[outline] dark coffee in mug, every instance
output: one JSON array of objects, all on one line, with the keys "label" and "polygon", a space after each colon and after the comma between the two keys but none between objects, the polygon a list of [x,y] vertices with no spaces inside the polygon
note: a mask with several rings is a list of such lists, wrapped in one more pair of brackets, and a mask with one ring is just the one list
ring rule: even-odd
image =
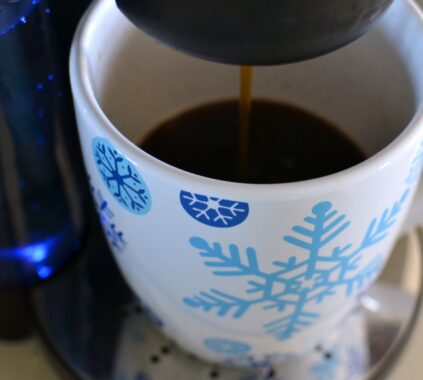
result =
[{"label": "dark coffee in mug", "polygon": [[169,164],[192,173],[221,180],[251,183],[284,183],[311,179],[328,175],[356,165],[366,158],[364,153],[357,144],[337,127],[317,116],[298,108],[286,104],[265,100],[254,100],[251,105],[249,124],[248,150],[245,157],[244,172],[241,178],[239,168],[239,100],[233,100],[205,104],[175,116],[156,127],[140,144],[141,148],[155,157]]}]

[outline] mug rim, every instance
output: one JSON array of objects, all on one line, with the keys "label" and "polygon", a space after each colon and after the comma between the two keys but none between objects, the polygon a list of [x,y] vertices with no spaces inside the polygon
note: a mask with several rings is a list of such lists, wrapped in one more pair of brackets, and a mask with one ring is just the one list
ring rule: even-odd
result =
[{"label": "mug rim", "polygon": [[[414,115],[397,137],[389,143],[385,147],[353,167],[325,176],[301,181],[284,183],[257,184],[226,181],[191,173],[168,164],[145,152],[128,138],[111,122],[102,109],[95,95],[90,78],[87,59],[89,42],[92,36],[97,30],[97,22],[102,19],[101,15],[109,12],[111,7],[117,7],[112,0],[96,0],[90,6],[81,20],[75,33],[72,43],[69,62],[69,69],[74,102],[81,102],[86,105],[80,108],[92,117],[101,128],[104,133],[103,137],[108,137],[113,142],[117,141],[120,147],[126,148],[124,154],[130,153],[129,159],[137,165],[141,159],[143,168],[156,172],[161,172],[163,176],[173,181],[183,183],[186,190],[207,189],[206,192],[224,193],[226,197],[230,196],[237,197],[242,193],[247,197],[252,197],[271,201],[275,199],[294,199],[317,195],[322,192],[334,191],[357,182],[366,180],[376,172],[391,167],[396,160],[392,158],[399,156],[410,147],[416,144],[416,140],[420,132],[420,123],[423,128],[423,106],[421,101],[417,105]],[[423,11],[414,0],[403,0],[409,12],[418,18],[419,29],[423,40]]]}]

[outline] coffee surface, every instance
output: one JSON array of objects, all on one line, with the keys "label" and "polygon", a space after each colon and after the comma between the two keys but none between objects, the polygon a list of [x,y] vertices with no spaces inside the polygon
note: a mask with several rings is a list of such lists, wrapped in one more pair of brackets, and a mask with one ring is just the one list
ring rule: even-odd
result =
[{"label": "coffee surface", "polygon": [[206,104],[187,111],[173,117],[155,128],[140,144],[141,148],[155,157],[171,165],[199,175],[228,181],[252,183],[287,183],[321,177],[352,167],[365,159],[363,151],[349,138],[336,127],[314,115],[292,106],[272,101],[256,100],[252,101],[248,152],[244,179],[240,179],[238,167],[238,146],[239,104],[237,100],[232,100]]}]

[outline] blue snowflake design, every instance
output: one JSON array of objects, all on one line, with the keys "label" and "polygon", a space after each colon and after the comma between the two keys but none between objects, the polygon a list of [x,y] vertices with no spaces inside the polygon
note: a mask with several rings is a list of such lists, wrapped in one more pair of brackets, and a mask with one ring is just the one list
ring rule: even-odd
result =
[{"label": "blue snowflake design", "polygon": [[[100,191],[90,184],[90,188],[93,195],[95,205],[106,236],[110,244],[114,247],[116,251],[120,253],[124,252],[127,246],[127,243],[124,238],[124,233],[118,229],[116,225],[113,221],[115,215],[110,208],[108,203],[103,197]],[[90,182],[90,177],[88,177],[88,178]]]},{"label": "blue snowflake design", "polygon": [[147,187],[141,176],[133,164],[115,149],[105,138],[93,138],[92,147],[94,156],[98,171],[104,183],[114,198],[126,209],[134,214],[141,215],[147,214],[151,207],[151,198]]},{"label": "blue snowflake design", "polygon": [[[279,341],[290,339],[295,334],[314,323],[321,315],[309,307],[322,302],[342,290],[347,297],[357,294],[365,284],[375,278],[384,261],[381,255],[376,255],[363,268],[359,265],[363,252],[386,238],[394,225],[405,201],[409,195],[409,188],[391,207],[385,209],[380,217],[372,219],[363,237],[357,247],[352,244],[336,245],[336,239],[346,232],[350,224],[346,216],[334,208],[331,202],[326,201],[318,203],[311,208],[311,215],[305,216],[303,225],[297,225],[292,228],[292,233],[283,237],[284,242],[307,254],[305,259],[300,259],[296,256],[291,256],[285,261],[273,261],[273,271],[265,271],[261,269],[256,250],[249,246],[244,252],[235,244],[230,244],[227,249],[217,242],[211,243],[200,237],[191,237],[190,243],[204,260],[204,264],[212,270],[213,276],[245,278],[245,296],[235,295],[213,288],[182,300],[187,306],[215,314],[219,317],[241,318],[253,308],[258,307],[266,311],[279,313],[279,318],[264,322],[263,329]],[[334,248],[327,249],[330,242]]]},{"label": "blue snowflake design", "polygon": [[272,354],[265,354],[260,357],[253,355],[245,355],[229,357],[223,360],[222,362],[225,366],[232,367],[246,367],[252,369],[268,368],[278,362],[294,360],[298,358],[292,354],[286,354],[274,353]]},{"label": "blue snowflake design", "polygon": [[406,184],[411,185],[417,181],[420,177],[422,171],[423,165],[423,141],[422,141],[419,146],[414,158],[413,159],[411,167],[409,171],[409,174],[406,180]]},{"label": "blue snowflake design", "polygon": [[336,379],[336,370],[341,363],[341,361],[337,353],[337,348],[333,348],[330,358],[326,358],[321,361],[313,366],[311,370],[314,376],[314,380],[332,380]]},{"label": "blue snowflake design", "polygon": [[248,353],[251,349],[250,345],[244,342],[225,339],[223,338],[206,338],[203,342],[204,346],[208,348],[212,351],[218,353],[223,353],[227,354],[240,355]]},{"label": "blue snowflake design", "polygon": [[249,209],[248,204],[244,202],[234,201],[206,195],[192,193],[185,191],[181,191],[180,196],[180,202],[187,213],[196,220],[206,225],[216,227],[224,228],[233,227],[242,223],[248,217]]}]

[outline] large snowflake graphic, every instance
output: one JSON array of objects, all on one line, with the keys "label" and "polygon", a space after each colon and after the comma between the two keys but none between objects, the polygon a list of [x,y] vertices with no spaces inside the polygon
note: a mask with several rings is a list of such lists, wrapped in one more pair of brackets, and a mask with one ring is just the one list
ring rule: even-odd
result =
[{"label": "large snowflake graphic", "polygon": [[118,229],[113,221],[114,219],[114,213],[110,208],[108,202],[105,200],[100,191],[90,184],[91,192],[92,192],[96,208],[105,233],[106,237],[110,243],[118,252],[122,253],[126,249],[127,243],[124,238],[123,232]]},{"label": "large snowflake graphic", "polygon": [[[365,250],[386,238],[390,230],[394,225],[405,201],[409,195],[409,189],[389,208],[385,209],[380,217],[372,219],[362,239],[355,247],[351,243],[336,245],[336,239],[346,232],[350,224],[345,215],[335,210],[331,202],[326,201],[317,203],[311,210],[311,215],[305,216],[303,225],[297,225],[292,228],[292,233],[283,237],[284,242],[306,253],[306,258],[302,259],[292,255],[285,261],[274,261],[272,272],[261,269],[256,249],[248,247],[243,254],[236,244],[230,244],[226,250],[219,242],[210,243],[201,237],[191,237],[190,242],[204,260],[205,265],[211,268],[215,276],[233,276],[245,278],[245,295],[235,295],[216,289],[211,289],[183,299],[184,303],[190,307],[213,313],[220,317],[241,318],[253,308],[258,307],[266,311],[277,311],[278,318],[265,321],[263,327],[266,332],[274,336],[276,340],[286,340],[310,325],[321,316],[312,305],[320,303],[340,290],[347,296],[355,294],[369,281],[377,275],[384,259],[379,255],[375,255],[365,267],[359,264]],[[333,248],[328,249],[329,242]]]},{"label": "large snowflake graphic", "polygon": [[220,227],[224,228],[236,226],[243,222],[247,218],[249,211],[249,207],[247,203],[198,194],[185,191],[181,191],[180,196],[180,201],[185,211],[195,219],[204,224],[215,227]]},{"label": "large snowflake graphic", "polygon": [[134,214],[143,215],[147,213],[151,207],[151,198],[147,187],[141,176],[133,164],[115,149],[106,139],[98,137],[92,140],[93,152],[97,168],[104,183],[115,199],[125,208]]}]

